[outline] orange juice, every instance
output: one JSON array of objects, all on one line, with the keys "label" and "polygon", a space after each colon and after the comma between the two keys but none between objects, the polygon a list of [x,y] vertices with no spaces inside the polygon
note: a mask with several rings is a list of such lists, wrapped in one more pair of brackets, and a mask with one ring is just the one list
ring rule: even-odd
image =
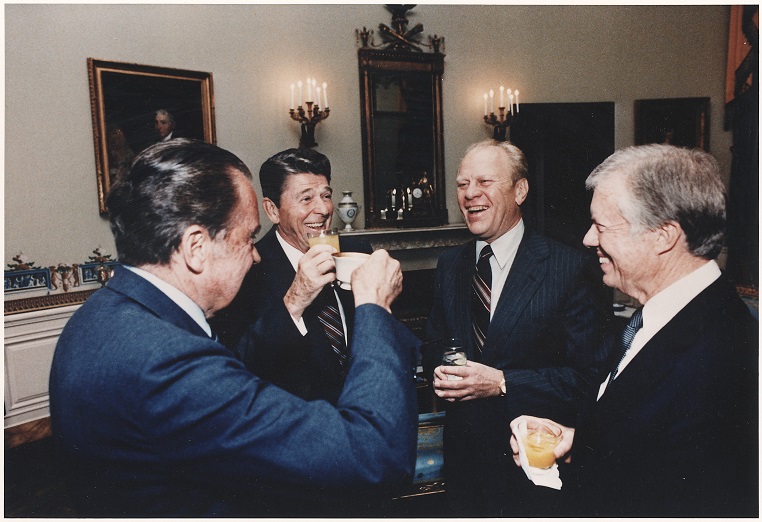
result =
[{"label": "orange juice", "polygon": [[310,247],[312,247],[318,244],[327,244],[334,247],[338,253],[340,252],[339,239],[339,233],[330,233],[333,231],[329,230],[327,231],[321,231],[320,235],[313,236],[308,238],[308,243]]},{"label": "orange juice", "polygon": [[552,433],[539,428],[539,430],[528,432],[524,442],[524,447],[528,461],[529,466],[543,469],[552,467],[556,459],[554,454],[554,450],[558,443],[558,437]]}]

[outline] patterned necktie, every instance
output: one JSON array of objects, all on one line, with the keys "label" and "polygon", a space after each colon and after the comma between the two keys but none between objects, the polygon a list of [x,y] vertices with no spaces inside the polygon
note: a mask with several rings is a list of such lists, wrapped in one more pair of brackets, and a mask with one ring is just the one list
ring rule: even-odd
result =
[{"label": "patterned necktie", "polygon": [[340,363],[343,368],[346,363],[348,352],[342,321],[333,289],[328,287],[324,295],[323,306],[318,314],[318,318],[322,325],[325,334],[333,350],[337,355]]},{"label": "patterned necktie", "polygon": [[472,284],[472,332],[475,345],[480,353],[484,344],[490,320],[491,287],[492,281],[492,275],[490,263],[490,257],[494,254],[489,244],[482,249],[476,267]]},{"label": "patterned necktie", "polygon": [[632,315],[620,338],[620,342],[622,350],[622,357],[611,375],[610,381],[614,380],[618,374],[621,364],[628,352],[632,342],[639,329],[643,326],[642,312],[642,308],[638,308]]}]

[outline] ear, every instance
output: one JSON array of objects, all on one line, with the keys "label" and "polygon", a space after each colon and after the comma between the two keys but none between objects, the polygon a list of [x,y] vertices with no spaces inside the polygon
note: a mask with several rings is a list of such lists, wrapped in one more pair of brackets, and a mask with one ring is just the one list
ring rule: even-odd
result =
[{"label": "ear", "polygon": [[514,188],[516,195],[516,199],[515,197],[516,204],[520,206],[525,200],[527,196],[528,192],[528,180],[525,178],[521,178],[514,183]]},{"label": "ear", "polygon": [[180,245],[178,250],[182,261],[191,272],[196,273],[201,273],[205,267],[205,263],[211,254],[212,242],[208,232],[205,228],[198,225],[190,225],[184,232],[182,236]]},{"label": "ear", "polygon": [[656,235],[656,241],[654,245],[656,253],[660,255],[671,251],[677,247],[680,242],[684,242],[684,235],[682,229],[678,223],[670,220],[653,231]]},{"label": "ear", "polygon": [[271,199],[264,197],[262,201],[264,210],[268,217],[270,221],[274,224],[279,224],[280,220],[279,215],[279,209]]}]

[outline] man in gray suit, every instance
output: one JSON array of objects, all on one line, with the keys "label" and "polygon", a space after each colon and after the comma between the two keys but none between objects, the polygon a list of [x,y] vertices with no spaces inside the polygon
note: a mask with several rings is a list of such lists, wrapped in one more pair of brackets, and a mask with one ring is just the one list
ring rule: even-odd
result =
[{"label": "man in gray suit", "polygon": [[456,180],[459,207],[475,240],[443,252],[435,276],[435,298],[427,329],[427,338],[458,337],[463,341],[468,361],[467,366],[440,366],[435,369],[433,383],[436,394],[447,401],[444,448],[446,489],[454,516],[493,516],[534,515],[552,499],[538,498],[521,471],[513,465],[507,434],[513,413],[550,412],[572,422],[577,411],[577,403],[590,392],[607,357],[603,342],[607,311],[594,282],[592,257],[542,236],[524,227],[520,206],[528,194],[527,163],[523,153],[511,143],[489,140],[472,145],[462,160]]}]

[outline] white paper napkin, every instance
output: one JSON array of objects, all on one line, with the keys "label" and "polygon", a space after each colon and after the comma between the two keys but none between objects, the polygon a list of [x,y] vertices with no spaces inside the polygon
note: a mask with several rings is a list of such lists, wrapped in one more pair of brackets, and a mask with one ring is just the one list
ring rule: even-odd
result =
[{"label": "white paper napkin", "polygon": [[523,420],[518,423],[519,436],[517,437],[521,466],[530,481],[532,481],[535,485],[547,487],[558,490],[562,488],[562,483],[559,472],[557,463],[554,463],[553,466],[547,469],[543,469],[529,466],[525,451],[523,446],[527,431],[526,421]]}]

